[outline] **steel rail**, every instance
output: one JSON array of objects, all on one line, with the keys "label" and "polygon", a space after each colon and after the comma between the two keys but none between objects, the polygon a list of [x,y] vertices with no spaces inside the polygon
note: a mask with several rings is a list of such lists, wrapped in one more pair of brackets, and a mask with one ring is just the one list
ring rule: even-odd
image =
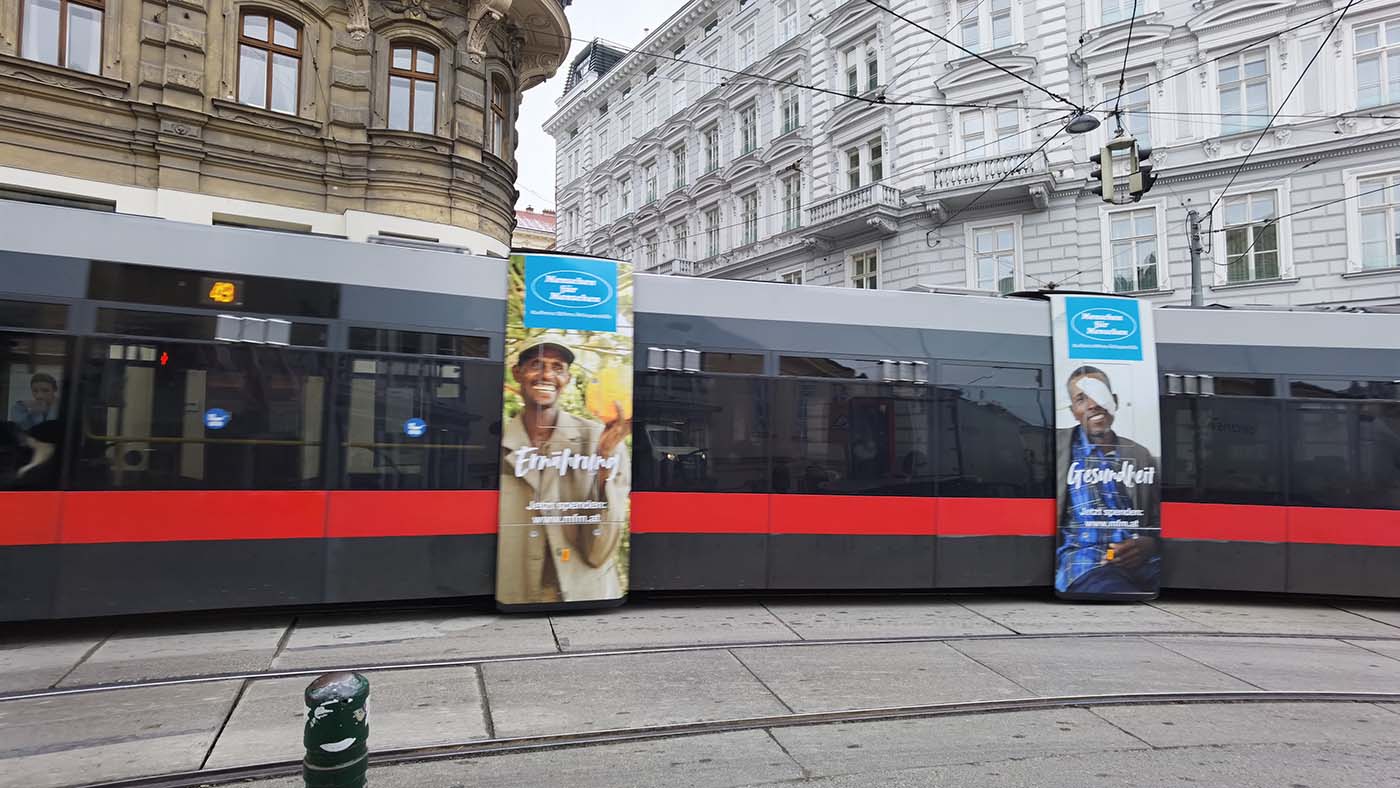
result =
[{"label": "steel rail", "polygon": [[[1248,690],[1128,693],[1050,696],[980,701],[968,701],[759,716],[697,722],[464,741],[459,743],[372,751],[368,759],[372,767],[500,755],[788,727],[1049,710],[1053,709],[1178,704],[1265,703],[1301,702],[1320,703],[1400,703],[1400,692],[1305,691]],[[281,761],[264,764],[185,772],[84,784],[78,788],[191,788],[251,780],[293,776],[300,773],[300,761]]]},{"label": "steel rail", "polygon": [[347,671],[366,673],[480,666],[490,664],[702,652],[708,651],[814,647],[946,643],[997,640],[1164,638],[1198,637],[1228,639],[1323,640],[1396,642],[1400,636],[1308,633],[1222,632],[1203,630],[1142,631],[999,633],[828,639],[723,642],[616,649],[528,653],[508,655],[472,656],[453,659],[374,663],[354,663],[290,669],[216,673],[0,693],[0,703],[102,693],[114,691],[231,681],[313,677],[332,672]]}]

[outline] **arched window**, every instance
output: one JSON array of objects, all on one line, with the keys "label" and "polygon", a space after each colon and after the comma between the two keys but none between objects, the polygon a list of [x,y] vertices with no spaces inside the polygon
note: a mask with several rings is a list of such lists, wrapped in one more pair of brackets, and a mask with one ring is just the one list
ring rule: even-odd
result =
[{"label": "arched window", "polygon": [[238,101],[243,104],[288,114],[296,114],[299,103],[299,72],[302,44],[300,27],[287,19],[262,10],[245,10],[240,17],[238,83]]},{"label": "arched window", "polygon": [[389,68],[389,128],[430,134],[435,132],[435,117],[438,77],[438,59],[436,50],[415,42],[397,42],[391,45],[391,60]]},{"label": "arched window", "polygon": [[511,95],[509,86],[500,75],[493,75],[491,79],[491,125],[490,152],[500,158],[506,158],[509,154],[508,140],[511,127],[510,116]]},{"label": "arched window", "polygon": [[92,74],[100,73],[104,8],[104,0],[23,0],[21,12],[21,57]]}]

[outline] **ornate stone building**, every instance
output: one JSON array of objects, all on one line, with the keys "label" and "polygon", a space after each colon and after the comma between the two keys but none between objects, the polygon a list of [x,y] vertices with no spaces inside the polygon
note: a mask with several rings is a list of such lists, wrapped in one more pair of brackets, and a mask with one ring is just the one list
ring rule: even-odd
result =
[{"label": "ornate stone building", "polygon": [[358,240],[379,236],[454,244],[478,253],[507,251],[514,222],[515,124],[521,93],[553,74],[570,48],[564,0],[0,0],[0,195],[204,223],[235,224],[327,234]]}]

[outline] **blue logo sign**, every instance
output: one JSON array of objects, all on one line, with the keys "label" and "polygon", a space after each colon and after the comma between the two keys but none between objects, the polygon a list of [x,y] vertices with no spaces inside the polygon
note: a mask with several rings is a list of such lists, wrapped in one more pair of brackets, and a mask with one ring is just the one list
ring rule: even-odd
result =
[{"label": "blue logo sign", "polygon": [[1074,297],[1066,296],[1065,300],[1068,358],[1088,360],[1143,361],[1143,352],[1138,301],[1126,298]]},{"label": "blue logo sign", "polygon": [[411,438],[416,438],[421,437],[426,433],[427,425],[423,419],[419,418],[410,418],[404,422],[403,429],[405,435]]},{"label": "blue logo sign", "polygon": [[204,413],[204,423],[207,429],[214,430],[220,430],[227,426],[231,419],[231,414],[227,411],[220,408],[211,408]]},{"label": "blue logo sign", "polygon": [[525,286],[523,320],[525,327],[615,332],[617,324],[617,264],[606,260],[538,255],[525,257],[524,272]]}]

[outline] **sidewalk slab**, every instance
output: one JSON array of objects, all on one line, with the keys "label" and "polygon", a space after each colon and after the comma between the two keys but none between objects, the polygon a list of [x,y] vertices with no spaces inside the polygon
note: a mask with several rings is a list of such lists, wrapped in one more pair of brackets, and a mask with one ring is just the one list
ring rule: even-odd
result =
[{"label": "sidewalk slab", "polygon": [[1096,753],[1147,748],[1142,743],[1083,709],[1061,709],[1017,713],[795,727],[774,729],[773,734],[791,756],[814,776],[861,774],[975,762],[996,761],[1078,753]]},{"label": "sidewalk slab", "polygon": [[1386,744],[1400,741],[1400,715],[1391,714],[1375,705],[1362,703],[1252,703],[1248,704],[1188,704],[1106,707],[1095,708],[1093,712],[1118,727],[1156,747],[1177,747],[1240,744],[1322,744],[1355,745],[1370,743]]},{"label": "sidewalk slab", "polygon": [[786,601],[767,603],[766,608],[804,639],[841,639],[907,637],[933,637],[1008,634],[1010,630],[951,600],[908,599],[892,599],[887,601],[839,600]]},{"label": "sidewalk slab", "polygon": [[1378,621],[1398,630],[1389,634],[1393,636],[1400,636],[1400,601],[1391,603],[1357,604],[1339,604],[1338,607],[1349,612]]},{"label": "sidewalk slab", "polygon": [[1092,604],[1061,601],[1048,597],[1044,599],[964,599],[961,603],[969,609],[1020,634],[1049,634],[1099,632],[1139,632],[1210,631],[1215,628],[1188,620],[1147,604]]},{"label": "sidewalk slab", "polygon": [[1336,640],[1263,638],[1236,638],[1216,640],[1188,637],[1154,638],[1158,644],[1264,689],[1277,690],[1360,691],[1391,691],[1400,686],[1400,662]]},{"label": "sidewalk slab", "polygon": [[428,614],[411,612],[336,614],[300,618],[274,664],[277,669],[321,668],[549,653],[557,651],[547,618],[507,617],[491,614],[450,614],[434,611]]},{"label": "sidewalk slab", "polygon": [[524,662],[491,663],[482,666],[491,714],[499,737],[636,727],[786,713],[786,708],[729,652],[712,650],[655,655],[624,655]]},{"label": "sidewalk slab", "polygon": [[0,704],[0,786],[46,788],[158,774],[199,768],[237,693],[239,681],[221,681],[201,684],[131,689],[105,693],[100,696],[64,696]]},{"label": "sidewalk slab", "polygon": [[682,604],[626,606],[599,613],[556,615],[551,617],[561,650],[580,651],[713,644],[799,640],[798,636],[759,603],[736,604]]},{"label": "sidewalk slab", "polygon": [[1027,640],[993,640],[953,642],[950,646],[1039,696],[1168,691],[1250,690],[1250,685],[1144,639],[1107,637],[1090,639],[1050,638]]},{"label": "sidewalk slab", "polygon": [[69,635],[56,632],[36,638],[26,637],[22,634],[6,637],[0,647],[0,692],[15,692],[48,688],[65,676],[81,659],[107,636],[108,631],[76,631]]},{"label": "sidewalk slab", "polygon": [[842,645],[738,649],[733,652],[763,683],[796,712],[810,712],[958,701],[1026,697],[1029,692],[941,642],[909,644]]},{"label": "sidewalk slab", "polygon": [[[475,667],[390,671],[365,674],[370,682],[370,750],[455,743],[487,737]],[[255,764],[283,760],[299,760],[305,755],[302,740],[306,710],[303,698],[311,677],[253,681],[244,693],[209,757],[208,768]]]},{"label": "sidewalk slab", "polygon": [[262,670],[270,665],[280,641],[291,621],[290,617],[260,618],[217,619],[198,624],[173,627],[142,627],[118,631],[62,682],[61,687]]},{"label": "sidewalk slab", "polygon": [[1361,635],[1400,636],[1400,630],[1347,611],[1327,606],[1287,602],[1220,602],[1174,601],[1168,599],[1152,602],[1152,606],[1199,624],[1198,630],[1216,630],[1233,633],[1294,635]]},{"label": "sidewalk slab", "polygon": [[[525,786],[566,786],[570,788],[641,788],[703,786],[707,788],[730,788],[801,780],[802,772],[763,730],[625,743],[603,747],[588,747],[478,758],[370,768],[369,783],[375,788],[515,788]],[[302,788],[300,777],[249,783],[257,788]]]}]

